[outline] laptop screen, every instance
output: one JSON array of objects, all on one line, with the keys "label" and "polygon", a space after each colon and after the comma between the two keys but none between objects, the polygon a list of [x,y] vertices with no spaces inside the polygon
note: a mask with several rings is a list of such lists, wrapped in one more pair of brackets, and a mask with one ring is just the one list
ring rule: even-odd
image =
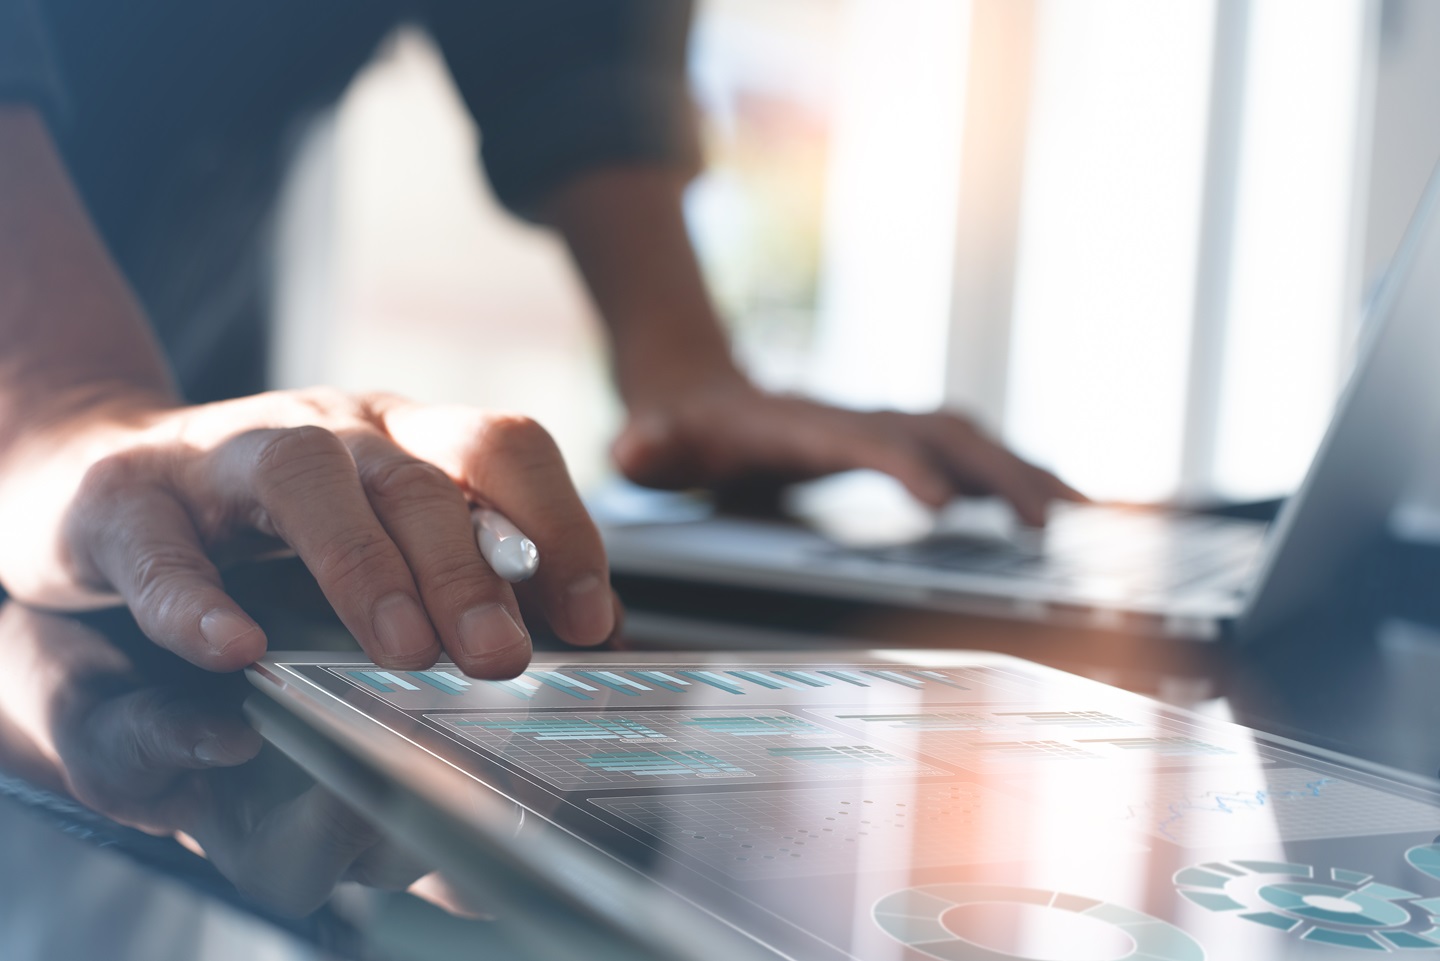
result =
[{"label": "laptop screen", "polygon": [[812,959],[979,961],[1014,958],[1089,961],[1367,957],[1385,952],[1440,957],[1440,795],[1342,757],[1164,706],[1154,701],[1008,658],[933,651],[924,655],[822,660],[793,657],[657,659],[618,655],[568,661],[542,658],[514,681],[476,681],[443,664],[424,672],[385,671],[361,662],[275,655],[267,667],[322,699],[344,702],[521,805],[530,814],[559,826],[788,957]]}]

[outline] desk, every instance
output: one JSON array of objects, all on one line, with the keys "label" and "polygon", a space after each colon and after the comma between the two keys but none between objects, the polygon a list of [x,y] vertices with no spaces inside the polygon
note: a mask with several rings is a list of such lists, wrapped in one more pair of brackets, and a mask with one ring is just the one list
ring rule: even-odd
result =
[{"label": "desk", "polygon": [[[1421,602],[1303,626],[1254,650],[1233,651],[1217,645],[1148,640],[1096,632],[1057,631],[1043,626],[773,598],[708,597],[699,589],[630,585],[634,645],[653,645],[689,618],[699,618],[701,640],[743,647],[857,645],[877,641],[910,646],[963,646],[1005,650],[1159,697],[1183,706],[1425,775],[1440,767],[1440,698],[1433,696],[1440,673],[1440,633],[1417,622],[1428,619],[1428,572],[1407,566],[1414,576],[1406,591]],[[257,906],[210,867],[171,840],[144,837],[54,801],[65,786],[46,778],[44,759],[15,746],[22,739],[11,724],[2,758],[10,797],[0,797],[0,859],[7,865],[0,887],[0,946],[13,961],[60,957],[155,958],[378,958],[515,957],[501,926],[459,918],[412,896],[344,883],[330,903],[295,920]],[[346,640],[293,564],[239,573],[230,586],[265,625],[276,648],[328,647]],[[188,674],[141,638],[125,615],[40,620],[0,607],[0,657],[22,657],[75,640],[66,625],[75,625],[134,657],[138,672],[158,683],[183,683]],[[51,792],[17,799],[15,785],[36,785]],[[301,787],[267,789],[273,796],[290,796]],[[269,783],[272,788],[294,774],[280,772]],[[714,618],[716,604],[732,616]],[[214,697],[227,697],[220,680]]]}]

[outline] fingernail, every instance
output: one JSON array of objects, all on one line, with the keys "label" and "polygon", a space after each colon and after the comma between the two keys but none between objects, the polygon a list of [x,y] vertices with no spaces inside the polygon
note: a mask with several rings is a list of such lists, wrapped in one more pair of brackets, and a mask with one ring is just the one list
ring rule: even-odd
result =
[{"label": "fingernail", "polygon": [[214,609],[205,614],[200,621],[200,632],[214,655],[223,656],[243,638],[259,630],[258,626],[246,618],[230,610],[224,609]]},{"label": "fingernail", "polygon": [[212,734],[204,737],[195,744],[192,750],[195,757],[202,762],[211,765],[232,765],[249,759],[254,752],[242,750],[233,747],[220,737]]},{"label": "fingernail", "polygon": [[435,634],[428,618],[415,599],[407,594],[397,592],[382,598],[373,608],[372,627],[380,647],[388,654],[398,657],[403,657],[429,650],[435,646]]},{"label": "fingernail", "polygon": [[609,636],[614,627],[614,606],[607,580],[599,575],[593,573],[582,576],[570,584],[566,591],[565,612],[572,629],[580,636],[568,639],[574,641],[603,640]]},{"label": "fingernail", "polygon": [[501,604],[492,603],[470,609],[460,616],[457,626],[460,645],[466,654],[472,657],[490,659],[530,643],[529,635]]}]

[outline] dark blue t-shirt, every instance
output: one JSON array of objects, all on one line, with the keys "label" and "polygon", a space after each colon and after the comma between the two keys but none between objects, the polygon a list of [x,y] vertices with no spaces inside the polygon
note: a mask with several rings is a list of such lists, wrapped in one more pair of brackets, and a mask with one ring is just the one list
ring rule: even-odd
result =
[{"label": "dark blue t-shirt", "polygon": [[614,164],[649,163],[698,168],[697,138],[683,61],[691,5],[685,0],[252,0],[241,3],[176,0],[0,0],[0,101],[25,101],[41,108],[97,227],[152,317],[189,399],[204,400],[262,390],[265,347],[265,260],[262,240],[289,154],[309,116],[336,98],[386,35],[403,22],[418,22],[433,34],[480,129],[483,166],[499,200],[521,216],[531,213],[550,190],[581,171]]}]

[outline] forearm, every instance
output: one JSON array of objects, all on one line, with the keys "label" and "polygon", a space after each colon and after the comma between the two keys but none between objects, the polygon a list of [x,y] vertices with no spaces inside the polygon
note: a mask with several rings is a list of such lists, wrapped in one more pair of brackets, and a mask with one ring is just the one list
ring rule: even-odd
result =
[{"label": "forearm", "polygon": [[76,409],[120,397],[143,397],[159,403],[172,403],[176,397],[163,357],[141,309],[95,231],[40,117],[28,107],[0,105],[0,460],[29,429],[65,417]]},{"label": "forearm", "polygon": [[684,222],[682,209],[683,177],[663,167],[623,167],[596,171],[579,177],[557,190],[542,210],[544,220],[561,231],[588,286],[611,337],[615,375],[622,398],[631,409],[706,385],[725,387],[746,383],[731,357],[729,344],[709,297]]}]

